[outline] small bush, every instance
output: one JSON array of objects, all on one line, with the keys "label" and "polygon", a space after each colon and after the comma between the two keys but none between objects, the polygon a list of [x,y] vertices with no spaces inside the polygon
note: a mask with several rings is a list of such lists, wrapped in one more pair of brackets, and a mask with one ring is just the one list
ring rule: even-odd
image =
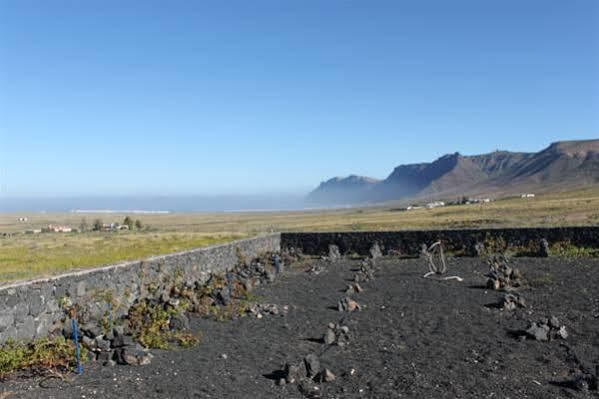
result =
[{"label": "small bush", "polygon": [[159,303],[153,304],[148,301],[140,301],[131,307],[128,314],[130,328],[134,332],[134,336],[140,344],[147,348],[160,349],[170,349],[170,342],[176,342],[180,345],[186,347],[196,345],[199,341],[199,337],[194,335],[190,332],[172,332],[169,327],[171,317],[185,312],[189,306],[187,301],[181,301],[179,305],[175,307]]},{"label": "small bush", "polygon": [[[51,369],[61,368],[68,369],[75,366],[75,347],[72,341],[67,341],[62,336],[54,339],[44,338],[36,340],[30,343],[24,343],[11,340],[0,346],[0,377],[13,372],[30,368]],[[81,347],[81,360],[87,359],[87,352],[84,347]]]}]

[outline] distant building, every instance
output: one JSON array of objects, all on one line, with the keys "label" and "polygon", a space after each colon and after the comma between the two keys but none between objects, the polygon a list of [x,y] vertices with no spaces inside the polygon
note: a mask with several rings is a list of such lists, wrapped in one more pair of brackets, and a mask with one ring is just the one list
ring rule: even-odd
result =
[{"label": "distant building", "polygon": [[533,193],[529,193],[527,194],[523,194],[522,193],[521,198],[534,198],[535,196],[535,194]]},{"label": "distant building", "polygon": [[48,226],[41,229],[41,232],[50,232],[61,233],[72,232],[73,230],[71,227],[59,225],[48,225]]},{"label": "distant building", "polygon": [[436,201],[429,203],[425,206],[429,209],[435,208],[437,207],[441,207],[445,206],[445,203],[442,201]]},{"label": "distant building", "polygon": [[18,220],[20,222],[27,222],[28,220],[28,218],[26,217],[19,217]]},{"label": "distant building", "polygon": [[27,229],[29,230],[25,230],[25,234],[37,234],[42,232],[42,229]]},{"label": "distant building", "polygon": [[468,198],[466,204],[481,203],[490,203],[492,199],[488,198]]}]

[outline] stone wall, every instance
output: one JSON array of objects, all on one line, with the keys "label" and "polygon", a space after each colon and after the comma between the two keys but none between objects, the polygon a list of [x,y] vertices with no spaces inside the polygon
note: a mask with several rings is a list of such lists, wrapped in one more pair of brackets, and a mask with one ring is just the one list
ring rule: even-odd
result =
[{"label": "stone wall", "polygon": [[70,273],[50,278],[17,283],[0,287],[0,344],[8,339],[27,340],[42,337],[55,330],[61,328],[66,308],[72,304],[87,312],[104,312],[107,308],[114,317],[124,314],[133,302],[139,298],[160,295],[163,290],[169,289],[175,281],[190,283],[205,282],[212,273],[223,273],[238,263],[240,255],[250,259],[264,252],[278,252],[280,248],[280,234],[273,234],[200,249],[154,257],[140,261],[128,262]]},{"label": "stone wall", "polygon": [[305,233],[281,233],[281,250],[295,248],[308,255],[328,255],[328,245],[333,244],[338,246],[342,254],[355,253],[362,255],[367,255],[370,248],[375,242],[381,246],[385,254],[391,251],[396,251],[400,254],[410,256],[418,254],[422,243],[431,244],[438,240],[442,241],[445,249],[461,255],[472,256],[476,254],[474,247],[476,243],[485,243],[489,246],[505,244],[506,248],[518,248],[525,251],[529,255],[534,255],[539,248],[541,238],[545,238],[550,245],[555,242],[568,242],[578,247],[599,248],[599,227],[565,227],[561,228],[514,228],[492,229],[436,230],[371,232],[343,232]]}]

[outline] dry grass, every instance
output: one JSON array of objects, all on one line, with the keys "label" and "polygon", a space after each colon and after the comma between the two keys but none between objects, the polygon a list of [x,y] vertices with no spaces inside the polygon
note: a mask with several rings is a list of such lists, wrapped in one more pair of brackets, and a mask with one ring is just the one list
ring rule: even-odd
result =
[{"label": "dry grass", "polygon": [[171,232],[133,232],[123,233],[116,233],[54,234],[20,235],[0,240],[0,280],[7,281],[19,280],[33,277],[53,275],[75,269],[115,263],[121,261],[145,258],[154,255],[169,253],[220,243],[243,237],[241,235]]},{"label": "dry grass", "polygon": [[[599,188],[542,195],[532,199],[510,198],[487,204],[452,206],[428,210],[398,211],[391,206],[313,211],[235,213],[203,213],[152,215],[136,215],[149,229],[138,231],[110,233],[15,235],[11,238],[0,239],[0,280],[13,280],[63,272],[75,268],[95,266],[209,245],[234,239],[275,231],[346,231],[502,227],[593,225],[599,224]],[[99,215],[64,214],[0,214],[0,232],[16,232],[55,223],[78,227],[83,216],[90,223]],[[123,222],[124,214],[101,215],[104,222]],[[18,216],[27,216],[30,221],[25,224],[17,221]]]}]

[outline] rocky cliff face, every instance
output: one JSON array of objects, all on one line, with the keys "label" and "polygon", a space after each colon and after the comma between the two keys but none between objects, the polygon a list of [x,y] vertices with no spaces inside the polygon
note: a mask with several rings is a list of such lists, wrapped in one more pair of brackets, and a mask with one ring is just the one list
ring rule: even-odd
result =
[{"label": "rocky cliff face", "polygon": [[324,182],[307,197],[310,201],[325,204],[344,204],[366,202],[376,202],[423,196],[443,196],[452,197],[470,194],[493,193],[514,193],[535,190],[552,190],[599,183],[599,140],[557,142],[537,153],[527,153],[500,151],[482,155],[464,156],[458,153],[449,154],[429,163],[398,165],[386,179],[378,180],[366,177],[353,175],[346,178],[335,178]]}]

